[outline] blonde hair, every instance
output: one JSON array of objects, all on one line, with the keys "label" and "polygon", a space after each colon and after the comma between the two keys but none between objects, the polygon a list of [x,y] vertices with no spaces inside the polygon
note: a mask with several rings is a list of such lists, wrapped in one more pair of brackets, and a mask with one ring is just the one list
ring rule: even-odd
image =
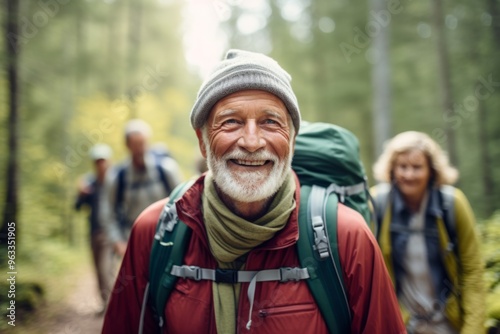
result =
[{"label": "blonde hair", "polygon": [[394,165],[396,159],[399,154],[405,153],[416,150],[422,152],[426,157],[429,163],[431,170],[431,181],[435,185],[453,184],[457,181],[459,173],[455,168],[450,165],[448,157],[442,149],[431,137],[424,133],[413,131],[407,131],[397,135],[386,144],[384,150],[373,167],[374,176],[376,180],[383,182],[392,182],[392,178]]}]

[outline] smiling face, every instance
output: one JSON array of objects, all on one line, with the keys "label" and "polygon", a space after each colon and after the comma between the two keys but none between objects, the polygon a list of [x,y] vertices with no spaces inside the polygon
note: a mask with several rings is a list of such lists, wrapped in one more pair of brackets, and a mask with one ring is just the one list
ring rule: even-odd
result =
[{"label": "smiling face", "polygon": [[413,201],[417,200],[418,201],[423,198],[431,177],[431,169],[426,155],[421,150],[412,150],[410,151],[398,154],[395,160],[393,170],[393,178],[398,188],[406,199]]},{"label": "smiling face", "polygon": [[265,91],[253,90],[247,90],[232,94],[220,100],[212,109],[203,131],[198,129],[197,134],[201,150],[213,175],[215,182],[222,192],[235,200],[248,203],[263,200],[270,197],[277,192],[286,178],[290,170],[293,147],[293,141],[291,129],[292,125],[290,117],[284,104],[278,97]]}]

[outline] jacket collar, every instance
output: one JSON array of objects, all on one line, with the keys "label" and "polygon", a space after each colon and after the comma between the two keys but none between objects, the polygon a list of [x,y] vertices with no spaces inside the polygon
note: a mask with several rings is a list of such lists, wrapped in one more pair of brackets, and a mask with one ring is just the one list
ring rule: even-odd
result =
[{"label": "jacket collar", "polygon": [[[207,248],[209,248],[208,243],[206,229],[203,219],[202,206],[202,196],[204,188],[204,180],[205,176],[203,173],[176,203],[177,212],[180,220],[184,222],[187,226],[191,228]],[[298,211],[300,199],[300,185],[298,179],[294,173],[296,185],[295,197],[296,203],[296,208],[292,212],[286,226],[273,237],[256,248],[263,250],[274,250],[284,248],[294,244],[298,239]]]},{"label": "jacket collar", "polygon": [[[429,196],[426,210],[426,214],[435,217],[443,217],[443,210],[440,203],[440,198],[439,189],[435,187],[428,187]],[[397,187],[394,184],[393,189],[393,207],[394,213],[399,215],[406,211],[406,207],[402,195]]]}]

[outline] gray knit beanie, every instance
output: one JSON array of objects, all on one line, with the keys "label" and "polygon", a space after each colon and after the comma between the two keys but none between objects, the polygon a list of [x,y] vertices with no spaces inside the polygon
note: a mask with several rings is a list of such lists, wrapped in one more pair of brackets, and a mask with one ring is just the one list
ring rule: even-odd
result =
[{"label": "gray knit beanie", "polygon": [[291,78],[289,74],[279,66],[277,62],[269,57],[262,54],[246,51],[233,49],[228,51],[224,60],[219,63],[214,70],[203,83],[198,93],[197,99],[190,116],[192,125],[194,129],[201,128],[208,118],[212,108],[221,99],[231,94],[244,90],[249,90],[253,89],[266,91],[275,95],[282,100],[291,116],[296,132],[298,132],[300,125],[300,114],[297,99],[290,85]]}]

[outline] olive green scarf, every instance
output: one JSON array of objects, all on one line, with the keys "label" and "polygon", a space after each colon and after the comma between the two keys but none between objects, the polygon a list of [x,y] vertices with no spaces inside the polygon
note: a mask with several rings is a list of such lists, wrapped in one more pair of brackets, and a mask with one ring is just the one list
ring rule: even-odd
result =
[{"label": "olive green scarf", "polygon": [[[285,226],[291,213],[296,207],[294,196],[296,186],[292,172],[273,198],[268,211],[265,215],[253,222],[248,221],[236,215],[222,202],[217,193],[212,175],[209,171],[205,177],[203,199],[203,215],[208,237],[211,252],[217,261],[220,268],[228,269],[242,269],[244,265],[244,258],[248,252],[271,238]],[[240,288],[240,284],[233,285],[213,282],[214,309],[218,333],[236,333],[237,306]]]}]

